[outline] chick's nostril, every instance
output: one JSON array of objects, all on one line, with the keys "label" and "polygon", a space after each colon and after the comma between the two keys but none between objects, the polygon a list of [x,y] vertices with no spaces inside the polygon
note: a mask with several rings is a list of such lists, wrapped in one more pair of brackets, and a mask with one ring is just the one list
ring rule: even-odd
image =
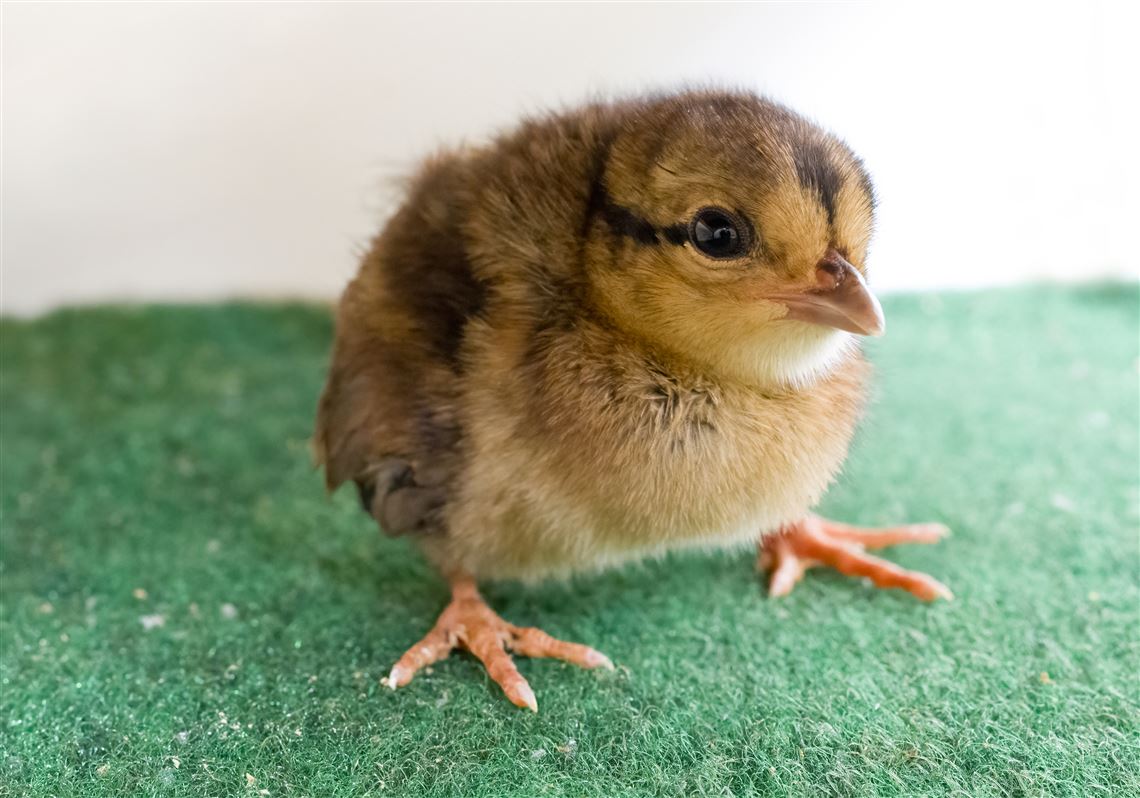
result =
[{"label": "chick's nostril", "polygon": [[847,274],[847,270],[843,264],[835,262],[831,260],[824,260],[817,265],[816,278],[819,287],[823,289],[833,289],[839,286],[844,280]]}]

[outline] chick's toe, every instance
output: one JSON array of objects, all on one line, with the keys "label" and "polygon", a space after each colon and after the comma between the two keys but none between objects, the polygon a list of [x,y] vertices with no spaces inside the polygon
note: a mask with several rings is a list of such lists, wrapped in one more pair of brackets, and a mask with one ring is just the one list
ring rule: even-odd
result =
[{"label": "chick's toe", "polygon": [[487,605],[470,577],[464,575],[451,579],[452,599],[428,634],[405,653],[393,668],[388,678],[388,685],[393,689],[404,686],[412,680],[416,672],[430,664],[446,657],[456,648],[468,650],[481,661],[492,680],[496,682],[515,705],[537,711],[537,701],[533,691],[512,660],[510,652],[526,656],[558,659],[586,668],[613,668],[612,662],[603,654],[587,646],[559,640],[534,627],[517,627],[504,620]]},{"label": "chick's toe", "polygon": [[758,569],[769,572],[769,592],[774,598],[787,595],[808,569],[818,565],[828,566],[846,575],[864,577],[878,587],[903,589],[923,600],[952,599],[953,595],[945,585],[925,574],[904,569],[880,558],[866,554],[864,549],[875,549],[902,543],[935,543],[948,534],[948,529],[940,524],[917,524],[878,529],[855,527],[812,516],[775,534],[764,537],[760,544]]}]

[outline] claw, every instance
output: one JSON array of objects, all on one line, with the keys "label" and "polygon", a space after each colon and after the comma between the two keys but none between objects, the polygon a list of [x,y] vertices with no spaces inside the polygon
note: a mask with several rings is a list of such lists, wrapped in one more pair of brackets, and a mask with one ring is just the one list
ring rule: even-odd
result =
[{"label": "claw", "polygon": [[523,682],[517,689],[516,695],[512,699],[513,703],[521,707],[526,707],[537,714],[538,708],[536,697],[533,691],[527,683]]},{"label": "claw", "polygon": [[611,660],[605,655],[595,650],[591,649],[587,655],[587,667],[592,668],[600,667],[610,671],[614,671],[615,667]]}]

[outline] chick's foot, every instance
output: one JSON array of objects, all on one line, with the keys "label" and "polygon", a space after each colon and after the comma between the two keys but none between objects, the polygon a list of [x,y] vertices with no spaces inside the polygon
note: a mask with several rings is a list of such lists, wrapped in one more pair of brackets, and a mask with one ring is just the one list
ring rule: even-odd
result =
[{"label": "chick's foot", "polygon": [[587,646],[557,640],[535,627],[519,627],[506,622],[487,605],[469,576],[463,575],[451,579],[452,598],[429,633],[403,655],[391,670],[387,683],[393,689],[407,685],[420,669],[448,656],[453,649],[460,648],[471,652],[482,662],[488,673],[515,705],[537,711],[537,703],[534,693],[511,659],[510,652],[530,657],[542,657],[558,659],[586,668],[604,667],[613,670],[613,665],[605,655]]},{"label": "chick's foot", "polygon": [[761,539],[757,569],[770,572],[769,593],[774,597],[787,595],[809,567],[826,565],[846,575],[864,577],[878,587],[903,589],[928,602],[938,598],[952,599],[953,595],[947,587],[928,575],[903,569],[883,559],[866,554],[865,549],[876,549],[903,543],[935,543],[948,534],[948,529],[941,524],[931,523],[876,529],[853,527],[813,516]]}]

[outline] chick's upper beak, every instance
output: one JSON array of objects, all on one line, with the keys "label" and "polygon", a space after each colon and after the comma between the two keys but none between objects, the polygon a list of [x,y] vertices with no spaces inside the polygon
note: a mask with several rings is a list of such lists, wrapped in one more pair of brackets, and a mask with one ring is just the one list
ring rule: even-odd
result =
[{"label": "chick's upper beak", "polygon": [[882,334],[885,328],[885,319],[879,302],[870,290],[860,272],[832,248],[816,267],[816,287],[801,292],[780,294],[770,297],[788,307],[786,319],[794,319],[827,326],[862,335],[877,336]]}]

